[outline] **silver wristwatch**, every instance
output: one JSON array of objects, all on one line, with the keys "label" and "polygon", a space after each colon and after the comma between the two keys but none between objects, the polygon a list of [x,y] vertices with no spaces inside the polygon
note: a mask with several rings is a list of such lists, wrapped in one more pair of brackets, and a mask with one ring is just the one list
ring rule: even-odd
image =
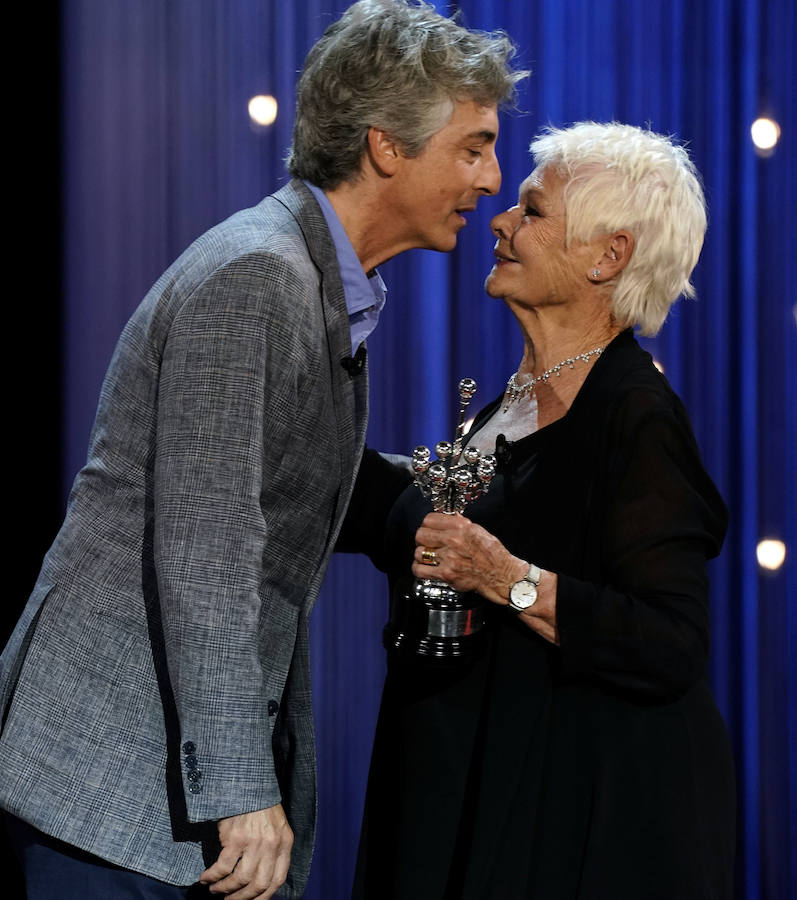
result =
[{"label": "silver wristwatch", "polygon": [[514,583],[510,589],[509,602],[509,609],[515,612],[520,613],[529,608],[537,601],[537,589],[541,576],[541,571],[539,567],[531,563],[528,572],[522,579]]}]

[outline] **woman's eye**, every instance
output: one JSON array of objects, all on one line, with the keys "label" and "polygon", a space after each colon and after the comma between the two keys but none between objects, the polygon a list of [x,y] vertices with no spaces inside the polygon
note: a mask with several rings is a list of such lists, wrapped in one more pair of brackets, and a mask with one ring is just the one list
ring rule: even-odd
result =
[{"label": "woman's eye", "polygon": [[536,208],[527,205],[524,209],[523,213],[524,217],[539,217],[540,214]]}]

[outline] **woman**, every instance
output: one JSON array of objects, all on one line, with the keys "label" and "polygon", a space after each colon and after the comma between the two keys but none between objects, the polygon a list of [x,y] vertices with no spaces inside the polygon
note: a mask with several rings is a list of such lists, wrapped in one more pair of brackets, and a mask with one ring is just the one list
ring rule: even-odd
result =
[{"label": "woman", "polygon": [[[491,490],[460,515],[433,513],[415,486],[407,486],[386,517],[384,548],[371,549],[393,583],[408,574],[445,581],[459,591],[474,591],[490,601],[485,652],[474,661],[440,668],[418,659],[391,658],[374,749],[354,896],[369,899],[683,900],[730,897],[734,830],[733,772],[726,731],[707,686],[708,626],[706,560],[718,554],[726,527],[726,509],[704,468],[683,406],[633,337],[633,328],[654,335],[679,294],[694,294],[689,281],[707,226],[702,191],[687,153],[668,139],[629,125],[582,123],[566,130],[550,129],[530,146],[536,167],[520,187],[518,204],[493,219],[496,262],[485,283],[488,295],[502,298],[517,318],[526,348],[505,393],[478,415],[468,442],[499,457]],[[354,512],[372,535],[387,504],[385,488],[377,505],[368,461],[363,468]]]}]

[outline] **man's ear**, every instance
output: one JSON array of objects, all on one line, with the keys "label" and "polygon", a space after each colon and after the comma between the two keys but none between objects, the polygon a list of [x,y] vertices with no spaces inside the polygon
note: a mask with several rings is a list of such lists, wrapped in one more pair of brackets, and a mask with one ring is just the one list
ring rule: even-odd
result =
[{"label": "man's ear", "polygon": [[633,253],[635,242],[634,235],[624,229],[611,235],[605,244],[604,252],[597,263],[596,268],[600,271],[599,280],[605,281],[615,277],[627,266]]},{"label": "man's ear", "polygon": [[373,126],[369,128],[367,140],[369,158],[376,171],[385,176],[394,175],[403,157],[399,143],[384,131]]}]

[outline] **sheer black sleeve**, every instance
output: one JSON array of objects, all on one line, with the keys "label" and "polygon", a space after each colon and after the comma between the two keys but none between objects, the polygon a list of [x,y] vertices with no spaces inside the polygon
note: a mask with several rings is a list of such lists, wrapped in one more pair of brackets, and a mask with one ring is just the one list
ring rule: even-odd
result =
[{"label": "sheer black sleeve", "polygon": [[560,574],[557,598],[557,617],[564,669],[569,676],[591,679],[651,701],[678,698],[704,674],[708,655],[708,588],[705,560],[718,554],[726,529],[726,509],[704,468],[684,410],[677,401],[668,408],[643,393],[627,398],[616,417],[609,448],[600,540],[601,584],[592,584]]}]

